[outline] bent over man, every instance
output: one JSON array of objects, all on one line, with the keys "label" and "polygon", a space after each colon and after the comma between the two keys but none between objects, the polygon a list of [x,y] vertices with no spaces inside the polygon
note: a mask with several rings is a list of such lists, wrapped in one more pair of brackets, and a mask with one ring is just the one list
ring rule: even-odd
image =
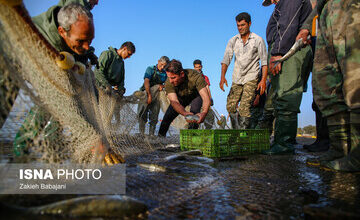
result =
[{"label": "bent over man", "polygon": [[[75,60],[86,64],[88,59],[87,54],[94,36],[94,28],[92,15],[83,5],[73,3],[64,7],[54,6],[48,9],[48,11],[32,18],[33,22],[38,30],[49,43],[58,51],[65,51],[70,53],[74,56]],[[61,128],[58,122],[43,108],[36,106],[34,106],[30,111],[23,124],[16,135],[13,145],[14,145],[14,153],[18,156],[22,155],[28,144],[42,132],[45,132],[44,139],[48,141],[60,140],[56,135],[61,135]]]},{"label": "bent over man", "polygon": [[[170,105],[164,115],[160,128],[159,132],[159,136],[165,137],[170,125],[175,118],[180,114],[184,116],[189,115],[193,115],[195,114],[199,116],[199,121],[193,122],[189,126],[190,129],[196,129],[199,127],[199,123],[203,122],[209,110],[210,104],[210,98],[206,87],[207,84],[204,78],[200,73],[195,70],[189,69],[183,69],[181,62],[173,59],[166,67],[165,70],[167,74],[167,79],[165,83],[165,88],[167,96],[170,101]],[[185,111],[185,107],[190,104],[191,105],[190,112]]]}]

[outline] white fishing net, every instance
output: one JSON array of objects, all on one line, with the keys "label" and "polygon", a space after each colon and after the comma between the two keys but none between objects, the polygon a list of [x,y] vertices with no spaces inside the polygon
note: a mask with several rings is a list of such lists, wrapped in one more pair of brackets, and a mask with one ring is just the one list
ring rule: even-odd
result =
[{"label": "white fishing net", "polygon": [[[60,162],[69,159],[75,162],[99,162],[103,159],[104,151],[111,149],[116,153],[125,157],[129,155],[140,154],[164,147],[168,143],[179,142],[178,133],[174,128],[179,129],[186,127],[186,122],[181,115],[174,121],[169,132],[171,136],[165,139],[140,135],[138,131],[138,118],[136,110],[138,101],[145,102],[146,98],[145,92],[137,92],[128,97],[120,97],[115,93],[108,94],[95,87],[95,80],[91,67],[87,67],[85,74],[81,75],[72,70],[63,70],[56,66],[54,53],[24,19],[28,14],[19,14],[17,9],[0,4],[0,91],[1,112],[0,125],[1,129],[0,142],[3,143],[7,142],[10,150],[15,146],[15,150],[20,156],[24,155],[28,158],[34,158],[49,162]],[[169,104],[164,91],[159,91],[155,85],[152,89],[153,97],[160,100],[162,110],[166,111]],[[209,128],[216,127],[216,123],[208,122],[213,125]]]}]

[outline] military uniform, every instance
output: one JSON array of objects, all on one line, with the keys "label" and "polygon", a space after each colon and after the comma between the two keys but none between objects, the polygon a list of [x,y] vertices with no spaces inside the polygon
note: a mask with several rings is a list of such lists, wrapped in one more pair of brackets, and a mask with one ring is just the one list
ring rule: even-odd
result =
[{"label": "military uniform", "polygon": [[[145,124],[149,118],[150,121],[149,124],[150,124],[149,133],[150,135],[154,135],[155,130],[157,122],[158,122],[158,117],[160,109],[160,102],[157,97],[152,97],[152,101],[150,104],[144,103],[139,103],[138,105],[139,127],[140,132],[143,134],[145,130]],[[165,81],[167,77],[166,73],[165,71],[161,71],[161,72],[158,70],[156,64],[155,66],[151,66],[147,68],[144,78],[148,78],[150,82],[150,87],[161,84],[162,85]],[[144,85],[140,88],[141,92],[145,90],[145,86]]]},{"label": "military uniform", "polygon": [[353,172],[354,171],[360,171],[360,150],[359,146],[360,142],[360,99],[359,95],[360,89],[360,79],[359,75],[360,67],[360,4],[359,0],[319,0],[316,9],[319,16],[319,30],[317,39],[312,82],[313,88],[314,99],[323,114],[327,118],[330,140],[330,150],[319,159],[324,166],[336,170]]},{"label": "military uniform", "polygon": [[[204,78],[200,73],[195,70],[189,69],[184,69],[185,76],[184,80],[180,85],[176,86],[172,85],[168,79],[166,80],[165,85],[165,90],[167,94],[172,93],[176,93],[180,104],[185,107],[190,104],[191,105],[190,112],[196,114],[200,112],[202,105],[202,99],[199,93],[199,91],[207,86],[207,84]],[[161,123],[159,132],[159,136],[166,136],[166,134],[172,121],[180,114],[170,105],[165,113],[165,114]],[[192,122],[189,126],[190,129],[198,129],[198,124]]]}]

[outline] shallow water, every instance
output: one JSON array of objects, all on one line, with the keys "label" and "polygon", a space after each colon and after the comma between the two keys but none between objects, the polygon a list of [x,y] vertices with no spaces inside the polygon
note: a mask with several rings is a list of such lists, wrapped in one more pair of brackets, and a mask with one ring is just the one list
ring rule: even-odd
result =
[{"label": "shallow water", "polygon": [[[336,173],[321,170],[315,167],[309,167],[305,165],[306,158],[317,155],[305,152],[299,144],[295,156],[275,156],[253,155],[245,159],[221,161],[202,160],[194,156],[181,157],[177,160],[164,161],[166,157],[174,152],[158,151],[145,155],[127,158],[127,178],[126,195],[136,198],[148,205],[150,219],[198,218],[205,219],[213,218],[222,219],[234,219],[238,217],[251,218],[279,218],[294,219],[318,216],[318,214],[303,210],[316,210],[328,217],[337,217],[360,216],[360,175]],[[38,196],[31,196],[13,197],[6,202],[24,206],[34,206],[69,198],[69,196],[53,196],[42,195]],[[166,169],[157,172],[138,165],[139,163],[154,164]],[[16,213],[15,217],[22,217],[23,213]],[[302,138],[301,143],[310,141]],[[109,185],[117,183],[109,182]]]}]

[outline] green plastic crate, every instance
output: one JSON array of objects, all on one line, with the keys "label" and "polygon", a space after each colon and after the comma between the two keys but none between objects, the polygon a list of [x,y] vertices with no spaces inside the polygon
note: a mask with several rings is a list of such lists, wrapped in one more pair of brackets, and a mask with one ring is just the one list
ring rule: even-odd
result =
[{"label": "green plastic crate", "polygon": [[247,155],[255,153],[259,153],[270,148],[269,135],[269,131],[262,129],[252,129],[236,130],[219,129],[215,130],[180,130],[180,140],[181,150],[193,150],[197,149],[201,150],[204,156],[211,157],[226,157]]}]

